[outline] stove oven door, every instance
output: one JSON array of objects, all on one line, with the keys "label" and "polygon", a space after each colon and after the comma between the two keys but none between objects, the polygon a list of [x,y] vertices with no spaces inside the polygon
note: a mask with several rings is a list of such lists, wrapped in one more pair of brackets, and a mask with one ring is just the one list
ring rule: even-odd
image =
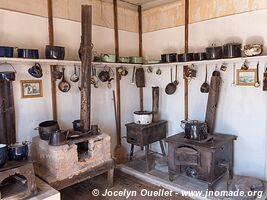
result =
[{"label": "stove oven door", "polygon": [[188,147],[184,146],[176,149],[175,153],[176,157],[175,162],[176,165],[185,166],[199,166],[200,164],[200,152],[191,147]]}]

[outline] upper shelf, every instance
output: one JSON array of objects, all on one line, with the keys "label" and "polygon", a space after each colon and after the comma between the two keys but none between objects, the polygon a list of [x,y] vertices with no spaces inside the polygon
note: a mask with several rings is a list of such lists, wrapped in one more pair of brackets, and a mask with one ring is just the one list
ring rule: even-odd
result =
[{"label": "upper shelf", "polygon": [[[245,57],[235,58],[226,59],[208,60],[199,61],[183,62],[164,63],[154,64],[140,64],[120,63],[114,63],[96,62],[92,62],[92,64],[96,67],[101,66],[101,67],[105,65],[112,67],[118,67],[125,66],[123,67],[146,66],[159,66],[186,65],[190,65],[194,64],[195,65],[216,64],[223,64],[221,63],[231,64],[243,62],[245,61],[250,62],[254,62],[259,61],[259,62],[263,61],[267,61],[267,55],[262,55],[264,56]],[[63,60],[41,59],[32,59],[16,58],[12,58],[0,57],[0,61],[1,63],[5,62],[14,63],[27,63],[32,64],[37,62],[41,64],[58,65],[65,65],[67,66],[80,65],[82,61]]]}]

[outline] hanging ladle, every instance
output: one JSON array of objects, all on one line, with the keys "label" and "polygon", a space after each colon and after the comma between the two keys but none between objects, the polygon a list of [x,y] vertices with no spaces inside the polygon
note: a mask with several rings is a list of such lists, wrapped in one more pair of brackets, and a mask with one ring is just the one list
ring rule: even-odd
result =
[{"label": "hanging ladle", "polygon": [[76,65],[74,65],[74,73],[70,78],[71,81],[74,82],[78,82],[79,80],[79,75],[77,73]]},{"label": "hanging ladle", "polygon": [[205,82],[201,85],[200,89],[201,93],[208,93],[209,91],[209,84],[207,82],[207,66],[206,64],[206,69]]},{"label": "hanging ladle", "polygon": [[260,86],[259,75],[259,61],[257,64],[257,69],[256,74],[257,72],[256,79],[257,77],[255,84],[254,85],[255,87],[259,87]]},{"label": "hanging ladle", "polygon": [[171,95],[175,93],[176,89],[176,86],[172,80],[172,67],[170,70],[171,78],[171,82],[168,84],[167,85],[165,89],[165,91],[167,95]]},{"label": "hanging ladle", "polygon": [[175,77],[175,81],[173,82],[177,87],[179,83],[178,79],[177,75],[178,77],[178,66],[176,65],[175,71],[176,69],[175,73],[176,71]]}]

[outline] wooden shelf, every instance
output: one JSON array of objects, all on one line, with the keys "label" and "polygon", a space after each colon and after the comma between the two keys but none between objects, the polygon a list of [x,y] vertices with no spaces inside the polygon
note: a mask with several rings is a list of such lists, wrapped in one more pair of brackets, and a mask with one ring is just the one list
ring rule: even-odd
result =
[{"label": "wooden shelf", "polygon": [[[235,58],[226,59],[208,60],[199,61],[183,62],[164,63],[154,64],[142,64],[120,63],[114,63],[96,62],[92,62],[92,64],[96,67],[102,67],[106,65],[110,67],[118,67],[122,66],[127,67],[132,67],[136,66],[137,67],[142,66],[146,67],[149,66],[156,67],[163,66],[161,67],[168,66],[172,66],[176,65],[181,66],[187,65],[189,66],[193,64],[197,66],[198,65],[206,65],[204,64],[210,65],[226,63],[227,64],[231,64],[238,63],[246,61],[248,62],[267,61],[267,55],[262,55],[264,56],[245,57]],[[37,62],[41,64],[58,65],[63,65],[67,66],[80,65],[82,61],[64,60],[42,59],[32,59],[16,58],[12,58],[0,57],[0,63],[7,62],[13,64],[19,63],[22,64],[33,64]]]},{"label": "wooden shelf", "polygon": [[198,65],[205,65],[205,64],[209,65],[213,64],[213,65],[225,63],[227,64],[231,64],[238,63],[246,61],[248,62],[267,61],[267,55],[262,56],[246,57],[232,58],[226,59],[208,60],[199,61],[181,62],[168,63],[150,64],[145,64],[141,66],[153,66],[157,67],[162,66],[171,66],[175,65],[182,66],[188,65],[189,66],[193,64],[197,66]]}]

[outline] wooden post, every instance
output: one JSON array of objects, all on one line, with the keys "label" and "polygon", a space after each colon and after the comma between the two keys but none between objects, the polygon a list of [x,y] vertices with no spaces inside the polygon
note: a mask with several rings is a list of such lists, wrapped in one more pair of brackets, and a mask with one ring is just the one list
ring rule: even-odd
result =
[{"label": "wooden post", "polygon": [[81,130],[82,132],[86,132],[90,130],[91,99],[91,76],[92,46],[92,6],[86,5],[82,5],[82,9],[81,16],[82,19],[81,24],[82,31],[81,42],[80,50],[81,54],[81,109],[80,114],[81,126]]},{"label": "wooden post", "polygon": [[[56,66],[52,65],[50,65],[50,69],[51,83],[51,89],[52,107],[52,112],[53,120],[57,120],[57,110],[56,86],[56,80],[53,76],[53,72],[54,72]],[[49,45],[54,45],[54,38],[53,21],[53,9],[52,0],[47,0],[48,10],[48,25],[49,41]]]},{"label": "wooden post", "polygon": [[118,20],[117,5],[117,0],[113,0],[113,4],[114,18],[114,28],[115,44],[115,48],[116,62],[118,62],[119,58],[119,41],[118,37],[119,39],[118,28]]},{"label": "wooden post", "polygon": [[[187,120],[188,120],[188,81],[185,75],[186,71],[188,70],[188,66],[184,66],[183,68],[184,88],[184,119]],[[185,0],[185,40],[184,49],[185,53],[188,53],[188,43],[189,39],[188,35],[189,31],[189,0]]]},{"label": "wooden post", "polygon": [[[139,56],[142,57],[143,55],[142,40],[142,8],[140,4],[138,7],[138,19],[139,35]],[[143,111],[143,88],[141,88],[143,87],[139,88],[140,98],[140,111]]]}]

